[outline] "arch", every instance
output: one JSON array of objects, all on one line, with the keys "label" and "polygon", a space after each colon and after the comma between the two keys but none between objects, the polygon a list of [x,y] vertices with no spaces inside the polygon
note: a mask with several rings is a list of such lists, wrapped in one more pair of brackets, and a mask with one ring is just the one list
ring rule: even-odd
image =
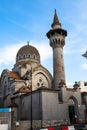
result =
[{"label": "arch", "polygon": [[54,44],[55,43],[55,39],[53,39]]},{"label": "arch", "polygon": [[61,39],[61,44],[65,45],[63,44],[65,44],[65,39]]},{"label": "arch", "polygon": [[18,58],[16,59],[20,60],[21,59],[21,55],[18,55]]},{"label": "arch", "polygon": [[57,41],[57,37],[55,40],[56,44],[58,40]]},{"label": "arch", "polygon": [[37,55],[37,60],[41,61],[40,60],[40,57],[38,56]]},{"label": "arch", "polygon": [[9,71],[5,70],[4,70],[1,77],[1,84],[2,88],[1,92],[2,98],[3,100],[5,96],[8,95],[9,91],[8,90],[9,86],[8,83],[8,79],[9,75],[8,77],[9,73],[8,75]]},{"label": "arch", "polygon": [[63,54],[61,54],[61,59],[63,59]]},{"label": "arch", "polygon": [[24,60],[26,58],[26,54],[24,52],[23,57]]},{"label": "arch", "polygon": [[79,116],[78,103],[77,99],[73,96],[71,96],[68,100],[68,111],[70,122],[74,124],[75,123],[77,123],[77,119]]},{"label": "arch", "polygon": [[49,87],[49,82],[47,77],[43,72],[39,72],[35,74],[34,77],[34,78],[37,77],[37,81],[35,82],[37,87],[43,87],[41,86]]},{"label": "arch", "polygon": [[33,58],[36,59],[36,55],[34,54],[33,53]]},{"label": "arch", "polygon": [[39,71],[35,71],[35,73],[34,73],[32,78],[34,79],[33,86],[34,89],[36,89],[42,86],[44,86],[48,88],[51,88],[51,83],[52,81],[50,76],[50,74],[48,78],[48,74],[42,70],[37,70]]},{"label": "arch", "polygon": [[60,37],[58,40],[58,44],[60,44]]},{"label": "arch", "polygon": [[28,54],[27,57],[30,58],[31,58],[31,54]]},{"label": "arch", "polygon": [[41,77],[39,77],[37,84],[38,87],[42,87],[44,84],[43,78]]}]

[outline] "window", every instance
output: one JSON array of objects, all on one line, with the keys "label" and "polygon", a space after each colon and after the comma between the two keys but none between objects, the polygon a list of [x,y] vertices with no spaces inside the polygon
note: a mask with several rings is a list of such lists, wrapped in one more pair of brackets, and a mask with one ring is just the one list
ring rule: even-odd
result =
[{"label": "window", "polygon": [[38,88],[40,85],[40,83],[37,83]]},{"label": "window", "polygon": [[39,57],[40,56],[37,56],[37,60],[40,60]]},{"label": "window", "polygon": [[57,39],[55,39],[56,44],[57,43]]},{"label": "window", "polygon": [[65,40],[63,39],[61,39],[61,43],[64,44],[65,44]]},{"label": "window", "polygon": [[61,58],[63,58],[63,55],[61,53]]},{"label": "window", "polygon": [[42,82],[42,79],[40,77],[39,82]]},{"label": "window", "polygon": [[85,94],[81,94],[81,99],[82,103],[86,103],[86,98]]},{"label": "window", "polygon": [[18,58],[19,61],[21,59],[21,55],[19,55]]},{"label": "window", "polygon": [[62,71],[64,71],[64,67],[62,65]]},{"label": "window", "polygon": [[30,58],[31,58],[31,55],[29,53],[27,57]]},{"label": "window", "polygon": [[37,87],[42,87],[44,84],[43,79],[40,77],[37,83]]},{"label": "window", "polygon": [[33,59],[36,59],[35,53],[33,57],[35,58]]},{"label": "window", "polygon": [[26,54],[23,54],[23,58],[25,59],[26,58]]},{"label": "window", "polygon": [[87,82],[84,82],[84,86],[87,86]]},{"label": "window", "polygon": [[60,39],[58,39],[58,43],[60,44]]},{"label": "window", "polygon": [[7,85],[4,85],[4,96],[6,96],[7,90]]}]

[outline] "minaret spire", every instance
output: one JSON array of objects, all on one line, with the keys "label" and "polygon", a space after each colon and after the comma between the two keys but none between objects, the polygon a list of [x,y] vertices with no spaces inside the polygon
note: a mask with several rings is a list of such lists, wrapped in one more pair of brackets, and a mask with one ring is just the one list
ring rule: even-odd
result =
[{"label": "minaret spire", "polygon": [[62,27],[61,26],[61,22],[60,24],[57,14],[56,9],[55,10],[54,17],[52,25],[51,25],[53,29],[58,28]]}]

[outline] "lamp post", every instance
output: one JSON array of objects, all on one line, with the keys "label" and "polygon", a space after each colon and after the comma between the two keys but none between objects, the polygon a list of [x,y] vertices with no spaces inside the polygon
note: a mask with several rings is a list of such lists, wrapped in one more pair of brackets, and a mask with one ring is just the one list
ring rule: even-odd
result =
[{"label": "lamp post", "polygon": [[31,112],[31,130],[32,130],[32,66],[31,68],[30,73],[30,77],[31,85],[30,83],[31,91],[31,110],[30,108]]},{"label": "lamp post", "polygon": [[[82,56],[86,58],[87,60],[87,50]],[[87,113],[87,102],[85,101],[86,110],[85,111],[85,116]],[[86,120],[87,122],[87,118],[86,116]]]}]

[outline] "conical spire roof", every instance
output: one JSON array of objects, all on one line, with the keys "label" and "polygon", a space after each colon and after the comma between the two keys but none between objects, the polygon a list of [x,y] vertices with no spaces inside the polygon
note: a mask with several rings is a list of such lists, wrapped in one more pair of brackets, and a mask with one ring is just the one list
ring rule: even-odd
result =
[{"label": "conical spire roof", "polygon": [[53,28],[49,30],[46,35],[47,35],[48,39],[49,38],[55,34],[56,33],[66,36],[67,36],[67,31],[61,28],[61,24],[58,19],[58,17],[56,11],[56,9],[54,15],[53,24],[51,25],[52,27]]},{"label": "conical spire roof", "polygon": [[54,23],[50,26],[55,27],[53,26],[58,25],[60,27],[61,27],[61,23],[60,23],[56,12],[56,8],[55,10],[53,22]]}]

